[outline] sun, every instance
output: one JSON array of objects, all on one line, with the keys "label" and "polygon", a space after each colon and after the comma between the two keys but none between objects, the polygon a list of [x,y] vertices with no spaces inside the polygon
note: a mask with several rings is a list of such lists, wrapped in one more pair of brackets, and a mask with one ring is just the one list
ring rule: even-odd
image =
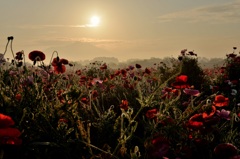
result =
[{"label": "sun", "polygon": [[92,16],[90,20],[91,24],[91,26],[95,27],[99,25],[100,21],[100,17],[96,16]]}]

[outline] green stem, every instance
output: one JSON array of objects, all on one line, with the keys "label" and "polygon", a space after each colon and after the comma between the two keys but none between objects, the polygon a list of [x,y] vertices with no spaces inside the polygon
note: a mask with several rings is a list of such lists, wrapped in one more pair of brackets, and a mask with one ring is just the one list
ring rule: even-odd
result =
[{"label": "green stem", "polygon": [[55,50],[52,54],[50,61],[49,67],[50,65],[51,67],[51,64],[54,53],[56,53],[58,57],[58,52],[56,51]]},{"label": "green stem", "polygon": [[[136,117],[137,117],[144,107],[142,105],[141,107],[135,115],[131,121],[134,121]],[[131,124],[129,124],[127,128],[122,132],[121,133],[121,137],[123,137],[126,133],[129,128],[130,128]],[[115,148],[113,152],[113,155],[115,155],[115,154],[119,148],[121,144],[121,142],[118,142],[118,144]]]}]

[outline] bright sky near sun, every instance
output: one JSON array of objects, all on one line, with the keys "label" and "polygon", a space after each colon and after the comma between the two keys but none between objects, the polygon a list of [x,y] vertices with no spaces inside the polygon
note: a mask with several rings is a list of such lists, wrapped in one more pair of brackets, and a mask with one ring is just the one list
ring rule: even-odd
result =
[{"label": "bright sky near sun", "polygon": [[23,50],[27,54],[33,50],[42,50],[49,58],[54,50],[58,51],[61,58],[67,58],[75,61],[88,59],[92,59],[96,57],[115,57],[122,61],[129,59],[148,59],[152,57],[160,58],[167,57],[177,57],[182,49],[194,50],[200,57],[214,57],[225,58],[226,54],[232,52],[232,46],[240,47],[240,0],[139,0],[73,0],[69,1],[63,0],[0,0],[0,52],[4,52],[8,36],[14,36],[13,49],[15,52]]}]

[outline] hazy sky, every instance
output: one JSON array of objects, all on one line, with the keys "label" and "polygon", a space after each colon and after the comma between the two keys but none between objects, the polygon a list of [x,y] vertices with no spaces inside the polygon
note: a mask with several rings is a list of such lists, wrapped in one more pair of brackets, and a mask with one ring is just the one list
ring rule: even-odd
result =
[{"label": "hazy sky", "polygon": [[[194,50],[200,57],[225,57],[226,54],[232,52],[232,46],[240,47],[240,0],[139,0],[38,0],[0,0],[0,52],[4,52],[8,36],[14,36],[13,49],[16,52],[24,49],[26,55],[33,50],[39,50],[44,51],[49,59],[54,50],[58,51],[61,58],[67,58],[74,61],[89,59],[102,56],[111,57],[115,57],[122,61],[133,58],[143,59],[147,59],[152,57],[161,58],[169,56],[177,57],[182,49]],[[95,27],[91,27],[90,18],[95,15],[99,17],[100,21],[99,25]],[[12,56],[9,49],[6,56]]]}]

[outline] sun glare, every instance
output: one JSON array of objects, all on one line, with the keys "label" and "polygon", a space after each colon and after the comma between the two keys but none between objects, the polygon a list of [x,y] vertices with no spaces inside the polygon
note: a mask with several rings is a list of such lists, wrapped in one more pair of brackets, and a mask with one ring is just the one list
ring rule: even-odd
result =
[{"label": "sun glare", "polygon": [[91,24],[91,26],[95,27],[99,25],[100,21],[100,18],[97,16],[92,16],[90,20]]}]

